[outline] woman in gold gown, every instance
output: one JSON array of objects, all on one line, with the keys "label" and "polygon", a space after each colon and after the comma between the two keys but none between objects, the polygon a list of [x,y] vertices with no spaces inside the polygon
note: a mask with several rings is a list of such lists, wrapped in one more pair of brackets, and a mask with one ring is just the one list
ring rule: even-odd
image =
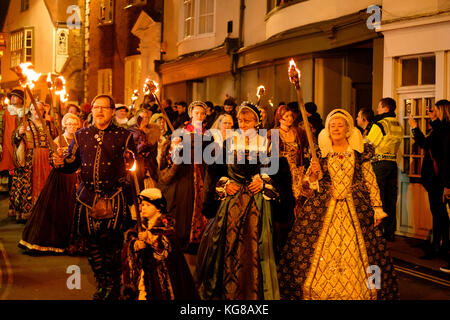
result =
[{"label": "woman in gold gown", "polygon": [[360,300],[393,299],[398,298],[397,282],[391,259],[378,225],[386,215],[383,211],[375,176],[370,161],[374,151],[371,145],[363,143],[362,136],[353,125],[353,120],[346,110],[336,109],[328,115],[325,128],[319,135],[320,158],[319,162],[312,162],[306,174],[306,178],[315,192],[314,196],[306,201],[288,237],[287,243],[282,252],[279,267],[280,294],[282,299],[343,300]]}]

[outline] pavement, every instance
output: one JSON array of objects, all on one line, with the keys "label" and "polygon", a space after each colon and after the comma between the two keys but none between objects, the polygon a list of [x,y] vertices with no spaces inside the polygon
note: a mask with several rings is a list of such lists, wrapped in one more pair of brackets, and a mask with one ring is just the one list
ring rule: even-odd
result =
[{"label": "pavement", "polygon": [[[15,223],[14,219],[7,218],[7,193],[0,193],[0,300],[91,300],[95,289],[95,279],[85,256],[54,255],[40,256],[32,256],[25,254],[17,246],[22,234],[24,225]],[[447,264],[443,259],[424,260],[419,258],[424,254],[423,248],[427,243],[423,240],[397,236],[395,242],[389,242],[388,246],[392,255],[399,280],[400,300],[450,300],[450,275],[439,270],[440,267]],[[70,278],[72,274],[69,268],[80,268],[80,286],[75,288],[70,285]],[[196,255],[186,254],[185,256],[191,271],[194,272]]]}]

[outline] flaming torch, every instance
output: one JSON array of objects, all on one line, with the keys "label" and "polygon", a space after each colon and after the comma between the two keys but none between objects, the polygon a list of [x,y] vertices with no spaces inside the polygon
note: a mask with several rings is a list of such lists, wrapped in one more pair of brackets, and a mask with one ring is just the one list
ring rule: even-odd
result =
[{"label": "flaming torch", "polygon": [[143,90],[145,95],[147,95],[152,94],[154,97],[157,103],[169,126],[173,133],[175,131],[173,126],[167,115],[166,111],[162,108],[159,100],[156,94],[159,90],[158,85],[159,84],[154,81],[148,78],[147,78],[145,82]]},{"label": "flaming torch", "polygon": [[318,161],[314,145],[313,138],[310,126],[304,105],[300,84],[301,73],[293,59],[291,58],[288,71],[289,75],[290,82],[295,85],[298,101],[299,106],[304,123],[304,125],[308,141],[309,146],[313,161]]},{"label": "flaming torch", "polygon": [[[45,120],[42,115],[39,109],[37,108],[36,101],[32,94],[31,89],[34,88],[34,83],[40,78],[41,74],[36,72],[32,67],[31,63],[27,62],[28,63],[23,63],[15,67],[14,70],[18,77],[21,85],[29,96],[32,104],[34,107],[37,115],[39,119],[44,126],[47,139],[50,149],[56,152],[56,148],[48,127],[45,123]],[[23,124],[25,124],[25,112],[24,113]],[[24,106],[24,111],[25,111],[25,104]]]},{"label": "flaming torch", "polygon": [[9,100],[6,96],[4,99],[4,105],[7,106],[9,105]]},{"label": "flaming torch", "polygon": [[62,117],[61,106],[61,102],[63,103],[67,101],[68,100],[68,96],[65,85],[66,81],[64,77],[63,76],[59,76],[55,79],[54,84],[54,86],[55,94],[57,98],[57,105],[56,112],[58,117],[58,121],[54,122],[58,130],[58,133],[60,137],[60,139],[62,139],[62,132],[61,123]]},{"label": "flaming torch", "polygon": [[256,94],[258,98],[257,104],[258,108],[260,105],[261,99],[265,92],[265,87],[262,85],[261,85],[257,88],[257,92]]},{"label": "flaming torch", "polygon": [[[52,90],[53,86],[53,82],[51,76],[51,72],[49,72],[46,80],[49,92],[50,102],[50,113],[54,120],[54,112],[53,97]],[[58,134],[60,133],[58,130]]]},{"label": "flaming torch", "polygon": [[136,170],[137,170],[137,163],[134,152],[128,149],[125,155],[125,159],[129,161],[133,159],[133,166],[129,169],[128,170],[132,176],[133,178],[133,182],[134,186],[133,191],[136,194],[133,198],[135,208],[136,212],[136,219],[138,232],[141,232],[142,227],[141,223],[141,219],[139,209],[138,198],[140,193]]}]

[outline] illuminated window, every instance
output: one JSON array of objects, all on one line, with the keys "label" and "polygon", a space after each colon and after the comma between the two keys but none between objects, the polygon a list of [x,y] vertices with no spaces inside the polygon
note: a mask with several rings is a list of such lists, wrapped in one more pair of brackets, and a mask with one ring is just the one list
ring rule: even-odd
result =
[{"label": "illuminated window", "polygon": [[100,9],[100,17],[101,24],[109,24],[113,23],[114,11],[114,0],[101,0],[99,1]]},{"label": "illuminated window", "polygon": [[33,63],[34,58],[33,55],[34,52],[33,47],[33,29],[32,28],[28,29],[24,29],[17,31],[11,33],[10,38],[10,50],[11,54],[10,59],[10,67],[14,67],[24,62],[29,62]]},{"label": "illuminated window", "polygon": [[402,86],[413,86],[422,85],[435,84],[435,56],[423,56],[425,57],[405,58],[401,60],[402,73],[401,82]]},{"label": "illuminated window", "polygon": [[403,104],[404,105],[402,117],[402,124],[404,129],[403,152],[403,172],[407,174],[410,177],[420,177],[421,173],[421,168],[424,155],[424,150],[419,147],[412,137],[411,129],[408,122],[410,115],[416,120],[421,131],[427,136],[431,131],[430,119],[427,113],[428,108],[435,105],[435,97],[421,97],[419,98],[412,98],[404,99]]},{"label": "illuminated window", "polygon": [[21,0],[21,10],[22,12],[28,10],[29,8],[29,0]]},{"label": "illuminated window", "polygon": [[184,38],[193,37],[200,35],[213,33],[214,31],[215,0],[183,0],[184,12]]}]

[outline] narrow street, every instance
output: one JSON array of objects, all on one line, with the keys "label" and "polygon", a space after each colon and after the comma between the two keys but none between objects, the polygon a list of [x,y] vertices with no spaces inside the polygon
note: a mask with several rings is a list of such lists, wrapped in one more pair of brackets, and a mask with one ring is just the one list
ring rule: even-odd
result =
[{"label": "narrow street", "polygon": [[[7,194],[1,193],[0,199],[0,300],[90,300],[95,290],[95,281],[86,258],[81,256],[74,257],[65,255],[34,256],[26,255],[17,246],[21,236],[24,225],[15,223],[15,221],[7,217],[7,211],[8,203]],[[450,300],[450,282],[444,273],[441,277],[429,274],[415,266],[396,263],[396,267],[399,280],[401,300]],[[66,282],[72,273],[67,273],[67,268],[74,265],[79,267],[81,272],[81,289],[69,289]],[[194,269],[195,257],[188,255],[186,257],[192,272]]]}]

